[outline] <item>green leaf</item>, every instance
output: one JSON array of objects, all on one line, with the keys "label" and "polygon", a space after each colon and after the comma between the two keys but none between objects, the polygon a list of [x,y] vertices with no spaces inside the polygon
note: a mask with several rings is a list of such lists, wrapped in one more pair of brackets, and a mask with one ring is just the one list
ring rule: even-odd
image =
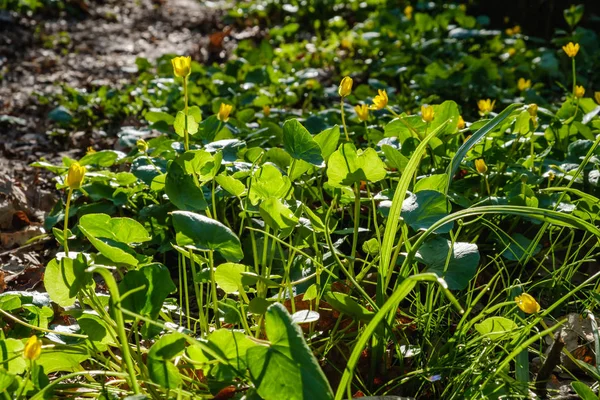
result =
[{"label": "green leaf", "polygon": [[80,290],[87,285],[92,283],[92,274],[85,272],[87,264],[81,252],[75,260],[64,256],[60,261],[54,258],[47,264],[44,276],[44,285],[48,294],[53,301],[62,307],[72,306],[76,302],[76,297]]},{"label": "green leaf", "polygon": [[197,106],[190,106],[188,110],[188,115],[194,118],[195,122],[199,124],[202,120],[202,114],[200,108]]},{"label": "green leaf", "polygon": [[240,197],[245,194],[246,188],[243,183],[239,180],[232,177],[232,176],[221,174],[215,177],[216,182],[225,190],[231,194],[235,196]]},{"label": "green leaf", "polygon": [[218,286],[226,293],[234,293],[238,292],[239,288],[242,284],[242,275],[241,273],[246,271],[246,266],[241,264],[233,263],[225,263],[218,266],[215,271],[215,279]]},{"label": "green leaf", "polygon": [[[183,111],[179,111],[176,116],[175,121],[174,119],[173,126],[175,131],[180,137],[184,137],[185,126],[186,116]],[[188,134],[192,135],[198,132],[199,125],[198,124],[193,116],[189,115],[187,117],[187,124]]]},{"label": "green leaf", "polygon": [[542,247],[539,243],[536,245],[532,252],[528,253],[527,251],[532,241],[519,233],[515,233],[510,236],[510,238],[505,238],[503,239],[509,243],[508,248],[505,243],[500,243],[500,249],[506,249],[502,252],[502,256],[508,260],[513,261],[517,261],[522,259],[526,254],[530,256],[535,256],[541,251]]},{"label": "green leaf", "polygon": [[67,123],[71,122],[73,118],[71,113],[68,109],[61,105],[55,108],[51,111],[49,112],[48,117],[53,121],[61,123]]},{"label": "green leaf", "polygon": [[327,291],[324,295],[325,300],[336,310],[344,313],[356,319],[367,322],[373,317],[374,313],[366,309],[350,296],[344,293]]},{"label": "green leaf", "polygon": [[459,112],[457,104],[453,101],[445,101],[439,105],[433,105],[434,113],[434,118],[429,127],[430,130],[435,130],[443,124],[446,124],[440,131],[440,135],[450,133],[455,133],[457,130],[458,121],[459,117]]},{"label": "green leaf", "polygon": [[328,183],[335,187],[348,186],[363,181],[378,182],[386,177],[385,164],[381,160],[374,149],[368,148],[363,151],[361,150],[357,151],[353,143],[345,143],[340,146],[338,150],[331,155],[327,169]]},{"label": "green leaf", "polygon": [[49,374],[55,372],[63,371],[64,372],[73,372],[81,370],[82,368],[80,364],[91,357],[89,350],[85,344],[77,345],[66,345],[56,344],[54,347],[43,349],[39,358],[36,363],[44,367],[44,371]]},{"label": "green leaf", "polygon": [[434,174],[418,180],[413,189],[414,193],[424,190],[431,190],[439,192],[444,193],[448,178],[446,174]]},{"label": "green leaf", "polygon": [[282,175],[278,168],[271,164],[264,164],[259,170],[252,175],[250,191],[249,192],[249,198],[252,204],[255,205],[261,200],[266,200],[272,197],[274,198],[281,199],[285,197],[291,188],[291,183],[289,177]]},{"label": "green leaf", "polygon": [[259,208],[260,214],[269,227],[275,230],[282,230],[294,228],[299,220],[290,209],[279,200],[275,198],[269,198],[261,203]]},{"label": "green leaf", "polygon": [[110,150],[104,150],[88,154],[87,154],[79,160],[79,164],[84,166],[89,165],[96,165],[102,167],[109,167],[114,165],[116,161],[126,156],[123,153]]},{"label": "green leaf", "polygon": [[341,133],[338,124],[333,127],[325,130],[314,136],[315,141],[320,147],[322,156],[326,162],[327,162],[332,153],[337,149]]},{"label": "green leaf", "polygon": [[364,242],[362,246],[363,251],[371,256],[374,256],[378,254],[380,249],[380,245],[379,241],[375,238],[368,239],[370,240]]},{"label": "green leaf", "polygon": [[218,251],[227,261],[236,262],[243,258],[243,253],[241,244],[238,238],[228,227],[217,221],[202,215],[191,212],[183,211],[176,211],[172,213],[173,219],[173,223],[176,233],[176,241],[179,246],[191,246],[200,250],[213,250]]},{"label": "green leaf", "polygon": [[573,389],[582,400],[598,400],[599,398],[589,386],[584,383],[578,381],[576,382],[571,382],[571,385]]},{"label": "green leaf", "polygon": [[192,175],[186,172],[182,164],[184,160],[180,157],[170,164],[165,182],[165,191],[172,203],[181,210],[194,211],[200,211],[206,209],[208,205],[205,199],[202,189],[197,186]]},{"label": "green leaf", "polygon": [[272,344],[268,347],[262,346],[255,346],[247,349],[247,362],[250,374],[256,386],[257,393],[266,400],[274,400],[278,399],[297,400],[309,399],[320,400],[328,400],[333,399],[333,394],[328,382],[319,365],[305,341],[300,327],[292,321],[291,317],[285,308],[278,302],[268,308],[265,319],[265,327],[267,335]]},{"label": "green leaf", "polygon": [[491,317],[486,319],[480,323],[475,325],[475,328],[480,334],[493,341],[496,341],[510,338],[515,332],[519,327],[514,321],[503,317]]},{"label": "green leaf", "polygon": [[185,169],[188,174],[195,174],[200,182],[207,182],[213,179],[220,169],[222,158],[222,153],[218,152],[214,155],[204,150],[190,150],[183,154],[181,157]]},{"label": "green leaf", "polygon": [[177,368],[170,360],[182,353],[185,348],[186,340],[184,336],[178,333],[173,333],[162,336],[158,341],[156,341],[148,353],[147,365],[150,378],[153,382],[167,389],[176,389],[181,383],[182,379]]},{"label": "green leaf", "polygon": [[[468,283],[475,275],[480,259],[480,255],[476,244],[461,242],[455,242],[453,247],[451,242],[443,237],[435,236],[423,244],[419,249],[416,255],[417,259],[425,264],[427,267],[424,272],[434,273],[445,280],[450,290],[461,290],[467,287]],[[449,259],[448,258],[450,251],[451,253]]]},{"label": "green leaf", "polygon": [[[450,208],[450,204],[445,195],[439,192],[430,190],[423,190],[415,194],[411,194],[403,201],[401,216],[408,225],[415,230],[425,230],[441,219],[449,214]],[[453,223],[448,223],[436,230],[436,233],[447,233],[453,228]]]},{"label": "green leaf", "polygon": [[82,330],[88,337],[90,341],[101,342],[99,343],[114,345],[116,344],[112,338],[117,336],[116,332],[102,319],[96,315],[86,313],[79,317],[77,321]]},{"label": "green leaf", "polygon": [[146,242],[152,240],[145,228],[138,222],[130,218],[112,218],[106,214],[86,214],[80,218],[79,223],[80,227],[83,226],[86,231],[91,235],[95,237],[102,237],[129,244]]},{"label": "green leaf", "polygon": [[137,265],[138,261],[136,258],[136,253],[127,245],[121,242],[106,238],[97,238],[91,234],[83,227],[79,226],[80,231],[87,237],[90,242],[103,256],[116,263],[131,265]]},{"label": "green leaf", "polygon": [[20,374],[24,372],[26,368],[26,360],[21,355],[25,346],[23,342],[20,340],[9,338],[4,340],[0,339],[0,365],[9,372],[13,374]]},{"label": "green leaf", "polygon": [[[159,263],[154,263],[143,266],[138,270],[133,270],[128,272],[119,284],[119,292],[123,294],[135,289],[142,287],[144,288],[133,293],[124,298],[121,303],[122,307],[140,315],[155,319],[160,311],[167,296],[175,291],[176,287],[171,278],[168,269],[163,265]],[[133,317],[124,316],[129,319],[133,319]]]},{"label": "green leaf", "polygon": [[394,168],[401,172],[403,172],[409,160],[399,151],[393,147],[389,145],[382,145],[382,150],[386,158],[388,165],[392,168]]},{"label": "green leaf", "polygon": [[283,125],[283,141],[284,149],[290,154],[293,159],[302,160],[314,165],[319,166],[324,162],[321,152],[321,148],[313,138],[306,128],[296,119],[292,119],[286,121]]},{"label": "green leaf", "polygon": [[157,111],[150,111],[145,114],[144,113],[144,118],[151,124],[153,124],[160,121],[163,121],[169,125],[172,125],[175,119],[173,116],[165,112]]},{"label": "green leaf", "polygon": [[209,346],[219,352],[223,359],[227,360],[230,366],[239,371],[243,371],[247,369],[246,357],[248,349],[258,346],[258,344],[242,333],[226,329],[220,329],[213,332],[208,338],[208,342]]}]

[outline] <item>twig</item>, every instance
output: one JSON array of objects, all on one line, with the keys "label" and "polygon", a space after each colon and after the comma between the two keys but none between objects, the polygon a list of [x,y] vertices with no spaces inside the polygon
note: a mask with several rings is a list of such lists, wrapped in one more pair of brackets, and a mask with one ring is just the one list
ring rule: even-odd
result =
[{"label": "twig", "polygon": [[560,356],[565,344],[560,334],[558,334],[536,378],[535,383],[535,391],[538,396],[543,399],[547,398],[547,389],[546,385],[548,380],[550,377],[553,370],[560,362]]}]

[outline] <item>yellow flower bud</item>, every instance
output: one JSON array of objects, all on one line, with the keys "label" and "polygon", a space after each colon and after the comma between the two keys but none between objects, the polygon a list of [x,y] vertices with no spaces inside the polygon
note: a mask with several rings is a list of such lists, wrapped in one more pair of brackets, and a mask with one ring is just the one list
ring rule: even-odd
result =
[{"label": "yellow flower bud", "polygon": [[264,105],[266,106],[263,106],[263,113],[264,117],[269,117],[270,113],[270,111],[271,111],[269,106],[268,105]]},{"label": "yellow flower bud", "polygon": [[486,174],[488,168],[484,160],[482,159],[478,159],[476,160],[475,161],[475,166],[477,171],[481,174]]},{"label": "yellow flower bud", "polygon": [[579,43],[575,44],[573,42],[569,42],[568,44],[562,47],[564,51],[570,58],[574,58],[577,54],[580,48],[580,47]]},{"label": "yellow flower bud", "polygon": [[229,118],[230,112],[232,111],[233,107],[232,105],[221,103],[220,106],[217,116],[218,120],[223,122],[227,122]]},{"label": "yellow flower bud", "polygon": [[516,53],[516,49],[514,48],[509,48],[507,51],[507,52],[509,56],[510,57],[514,56]]},{"label": "yellow flower bud", "polygon": [[351,78],[347,76],[342,79],[342,80],[339,86],[338,91],[339,94],[342,98],[347,96],[351,93],[353,82],[352,78]]},{"label": "yellow flower bud", "polygon": [[459,115],[458,123],[457,124],[457,128],[460,129],[464,129],[466,125],[466,124],[462,116]]},{"label": "yellow flower bud", "polygon": [[378,90],[378,94],[373,100],[373,104],[370,108],[374,110],[380,110],[386,107],[388,103],[388,97],[386,91],[382,89]]},{"label": "yellow flower bud", "polygon": [[505,32],[507,36],[511,36],[515,33],[514,32],[512,28],[507,28],[505,31]]},{"label": "yellow flower bud", "polygon": [[480,115],[485,115],[489,113],[493,110],[495,104],[495,100],[491,102],[490,98],[485,100],[479,100],[477,104],[478,106]]},{"label": "yellow flower bud", "polygon": [[96,153],[96,151],[92,148],[94,147],[89,146],[86,151],[86,155],[88,155]]},{"label": "yellow flower bud", "polygon": [[140,153],[146,153],[148,149],[148,144],[145,140],[141,139],[140,139],[136,141],[136,146]]},{"label": "yellow flower bud", "polygon": [[404,8],[404,14],[408,20],[410,20],[412,19],[412,15],[414,10],[412,6],[408,5]]},{"label": "yellow flower bud", "polygon": [[355,105],[354,109],[360,121],[365,121],[368,119],[369,113],[369,109],[367,105],[365,104],[361,104],[363,105]]},{"label": "yellow flower bud", "polygon": [[31,336],[26,343],[24,349],[23,353],[23,357],[28,360],[35,361],[40,357],[42,346],[42,341],[35,336]]},{"label": "yellow flower bud", "polygon": [[540,306],[534,298],[530,294],[524,293],[519,296],[515,297],[515,301],[520,309],[527,314],[531,314],[536,313],[540,311]]},{"label": "yellow flower bud", "polygon": [[585,92],[585,88],[582,86],[577,86],[575,87],[575,91],[574,93],[577,98],[581,98],[584,96]]},{"label": "yellow flower bud", "polygon": [[179,56],[181,57],[176,57],[171,60],[175,76],[180,77],[186,77],[190,75],[191,71],[191,57]]},{"label": "yellow flower bud", "polygon": [[531,88],[531,80],[527,80],[523,78],[520,78],[517,84],[519,91],[523,91],[528,89]]},{"label": "yellow flower bud", "polygon": [[595,92],[594,97],[595,101],[599,104],[600,104],[600,92]]},{"label": "yellow flower bud", "polygon": [[83,181],[86,170],[86,168],[82,166],[77,162],[75,162],[70,165],[65,183],[70,189],[74,190],[80,188]]},{"label": "yellow flower bud", "polygon": [[422,118],[424,122],[429,123],[434,119],[434,110],[432,106],[426,105],[422,105],[421,110]]},{"label": "yellow flower bud", "polygon": [[537,117],[537,114],[538,108],[537,104],[533,103],[531,104],[530,104],[527,110],[531,117],[533,118]]}]

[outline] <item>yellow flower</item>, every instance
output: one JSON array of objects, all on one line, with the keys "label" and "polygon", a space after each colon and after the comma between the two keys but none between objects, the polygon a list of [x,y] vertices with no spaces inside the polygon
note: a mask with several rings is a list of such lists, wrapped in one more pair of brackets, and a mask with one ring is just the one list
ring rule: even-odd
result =
[{"label": "yellow flower", "polygon": [[90,146],[87,148],[86,155],[97,153],[96,152],[93,148],[93,147]]},{"label": "yellow flower", "polygon": [[353,82],[352,78],[351,78],[347,76],[342,79],[342,80],[339,86],[338,91],[339,94],[342,98],[347,96],[351,93]]},{"label": "yellow flower", "polygon": [[595,92],[594,97],[595,101],[599,104],[600,104],[600,92]]},{"label": "yellow flower", "polygon": [[74,190],[80,188],[83,181],[86,170],[86,168],[80,165],[78,162],[75,162],[70,165],[65,183],[66,183],[69,188]]},{"label": "yellow flower", "polygon": [[181,57],[176,57],[171,60],[175,76],[180,77],[186,77],[190,75],[191,71],[191,58],[189,55],[188,57],[180,56]]},{"label": "yellow flower", "polygon": [[574,93],[577,98],[581,98],[584,96],[585,92],[585,88],[582,86],[577,86],[575,87],[575,91]]},{"label": "yellow flower", "polygon": [[268,105],[264,105],[266,106],[263,106],[263,113],[264,117],[269,117],[270,113],[270,107]]},{"label": "yellow flower", "polygon": [[511,36],[515,33],[514,32],[512,28],[507,28],[505,31],[506,35]]},{"label": "yellow flower", "polygon": [[515,53],[516,55],[516,49],[512,48],[509,48],[507,51],[507,52],[509,56],[510,57],[514,56]]},{"label": "yellow flower", "polygon": [[422,118],[424,122],[429,123],[434,119],[434,110],[432,106],[426,105],[422,105],[421,110]]},{"label": "yellow flower", "polygon": [[537,114],[538,108],[537,104],[533,103],[531,104],[530,104],[527,110],[531,117],[533,118],[537,117]]},{"label": "yellow flower", "polygon": [[485,115],[489,113],[493,110],[495,104],[495,100],[493,101],[489,99],[483,100],[484,99],[477,101],[477,103],[479,110],[480,115]]},{"label": "yellow flower", "polygon": [[373,100],[373,104],[370,108],[374,110],[380,110],[386,107],[388,102],[388,97],[386,91],[382,89],[378,90],[378,94]]},{"label": "yellow flower", "polygon": [[520,78],[517,84],[519,91],[523,91],[528,89],[531,88],[531,80],[527,80],[523,78]]},{"label": "yellow flower", "polygon": [[227,122],[229,118],[230,112],[232,111],[233,107],[232,105],[221,103],[220,106],[217,116],[218,120],[223,122]]},{"label": "yellow flower", "polygon": [[355,105],[354,109],[360,121],[365,121],[368,119],[369,113],[369,109],[367,105],[365,104],[361,104],[363,105]]},{"label": "yellow flower", "polygon": [[136,146],[138,150],[142,153],[146,153],[149,147],[146,141],[142,139],[140,139],[136,141]]},{"label": "yellow flower", "polygon": [[404,14],[408,20],[410,20],[412,19],[412,15],[414,10],[412,6],[408,5],[404,8]]},{"label": "yellow flower", "polygon": [[462,116],[459,115],[458,123],[457,124],[457,128],[460,129],[464,129],[466,125],[466,124]]},{"label": "yellow flower", "polygon": [[475,165],[476,169],[480,174],[484,174],[487,172],[488,168],[484,160],[482,159],[479,159],[475,160]]},{"label": "yellow flower", "polygon": [[540,306],[534,298],[530,295],[526,293],[523,293],[519,296],[515,297],[515,301],[520,309],[527,314],[531,314],[536,313],[540,311]]},{"label": "yellow flower", "polygon": [[519,34],[521,31],[521,27],[519,25],[515,25],[517,26],[514,26],[512,30],[513,32],[513,34]]},{"label": "yellow flower", "polygon": [[580,47],[579,43],[575,44],[573,42],[569,42],[568,44],[562,47],[564,51],[570,58],[574,58],[577,54],[580,48]]},{"label": "yellow flower", "polygon": [[40,356],[41,353],[42,341],[35,336],[31,336],[26,343],[24,348],[23,355],[24,358],[33,361],[37,360]]}]

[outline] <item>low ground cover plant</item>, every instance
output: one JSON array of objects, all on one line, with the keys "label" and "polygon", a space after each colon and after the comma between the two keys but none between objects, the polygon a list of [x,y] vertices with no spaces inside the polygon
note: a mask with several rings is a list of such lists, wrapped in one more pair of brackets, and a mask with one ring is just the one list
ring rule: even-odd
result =
[{"label": "low ground cover plant", "polygon": [[[109,126],[122,117],[143,116],[145,127],[120,129],[117,150],[89,148],[80,159],[64,158],[59,166],[42,160],[32,165],[56,173],[56,187],[64,196],[44,222],[60,249],[45,268],[45,294],[33,292],[0,294],[3,334],[0,344],[0,391],[8,398],[59,398],[63,397],[146,398],[344,399],[369,395],[397,395],[418,398],[526,398],[547,393],[545,369],[561,368],[581,398],[598,398],[585,382],[600,380],[595,361],[600,344],[594,317],[598,299],[600,136],[600,93],[594,93],[592,67],[598,64],[597,34],[577,26],[584,10],[575,6],[564,13],[571,31],[542,46],[513,26],[505,32],[485,31],[485,18],[469,16],[464,6],[419,4],[391,10],[370,1],[364,6],[354,2],[339,12],[344,17],[355,11],[356,18],[310,19],[300,7],[282,6],[281,20],[264,39],[240,41],[235,56],[222,65],[202,66],[186,56],[165,56],[154,64],[138,59],[139,79],[123,91],[104,89],[88,94],[66,89],[52,115],[58,129]],[[589,359],[567,348],[547,352],[570,312],[590,321],[594,330]],[[252,18],[259,23],[270,15],[255,1],[229,12],[233,25]]]}]

